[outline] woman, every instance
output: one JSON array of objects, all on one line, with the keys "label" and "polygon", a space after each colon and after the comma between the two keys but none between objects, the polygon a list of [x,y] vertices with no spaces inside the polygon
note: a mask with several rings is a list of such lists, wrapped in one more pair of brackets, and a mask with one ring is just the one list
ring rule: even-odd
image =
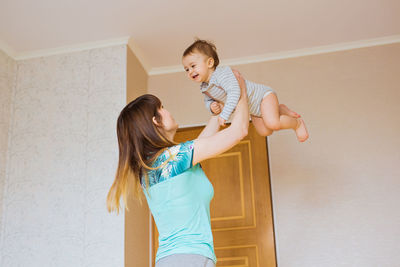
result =
[{"label": "woman", "polygon": [[117,133],[119,145],[119,162],[114,182],[108,194],[107,201],[108,210],[119,212],[121,195],[126,206],[128,197],[133,187],[135,196],[140,196],[139,190],[143,190],[159,231],[159,246],[156,258],[156,267],[198,267],[210,267],[215,266],[216,260],[211,229],[209,205],[213,195],[213,188],[198,163],[228,150],[236,144],[247,135],[249,115],[248,111],[245,82],[239,73],[235,73],[241,88],[241,96],[230,126],[220,131],[217,115],[212,117],[197,139],[178,144],[173,141],[178,125],[168,111],[163,108],[159,99],[152,95],[144,95],[131,102],[121,111],[117,123]]}]

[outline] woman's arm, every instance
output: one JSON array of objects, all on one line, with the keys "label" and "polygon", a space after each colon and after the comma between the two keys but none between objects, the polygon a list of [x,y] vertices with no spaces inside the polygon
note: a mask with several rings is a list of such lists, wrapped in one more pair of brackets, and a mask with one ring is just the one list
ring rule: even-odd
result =
[{"label": "woman's arm", "polygon": [[[247,135],[249,122],[249,117],[246,87],[244,79],[239,75],[238,79],[241,90],[241,96],[237,106],[230,126],[223,130],[215,133],[207,137],[204,134],[202,138],[197,138],[194,142],[193,165],[224,152],[231,148]],[[209,130],[214,129],[214,118],[211,118],[208,127],[210,124]]]},{"label": "woman's arm", "polygon": [[197,138],[199,139],[211,136],[215,134],[215,133],[219,131],[220,126],[218,122],[218,116],[211,116],[211,117],[205,128],[204,128],[200,134]]},{"label": "woman's arm", "polygon": [[[224,105],[222,103],[214,102],[209,106],[211,107],[211,111],[214,115],[214,116],[211,117],[208,123],[204,129],[202,131],[198,137],[199,138],[209,137],[210,136],[218,132],[221,125],[220,121],[220,117],[216,115],[220,114],[222,109]],[[239,75],[240,75],[240,73],[236,74]]]},{"label": "woman's arm", "polygon": [[236,76],[232,69],[226,66],[220,69],[218,82],[221,87],[226,91],[227,97],[223,109],[219,115],[223,120],[227,121],[236,107],[240,97],[241,93],[241,89]]}]

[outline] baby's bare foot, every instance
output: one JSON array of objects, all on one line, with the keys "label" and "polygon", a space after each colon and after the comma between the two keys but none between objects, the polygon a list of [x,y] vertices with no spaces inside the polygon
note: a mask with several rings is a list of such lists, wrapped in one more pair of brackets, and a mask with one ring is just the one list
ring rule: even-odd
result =
[{"label": "baby's bare foot", "polygon": [[298,124],[296,129],[295,130],[297,138],[299,142],[303,142],[307,140],[309,136],[307,129],[303,120],[302,119],[298,119]]},{"label": "baby's bare foot", "polygon": [[279,107],[279,111],[281,115],[286,115],[290,116],[294,118],[300,118],[301,116],[297,113],[291,110],[284,104],[280,104]]}]

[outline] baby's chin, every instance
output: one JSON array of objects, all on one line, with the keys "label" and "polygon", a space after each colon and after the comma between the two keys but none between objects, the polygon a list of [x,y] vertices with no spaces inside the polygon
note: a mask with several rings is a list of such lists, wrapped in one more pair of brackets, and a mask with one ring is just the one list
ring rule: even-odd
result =
[{"label": "baby's chin", "polygon": [[191,80],[197,83],[202,83],[202,81],[201,80],[196,78],[194,79],[192,78]]}]

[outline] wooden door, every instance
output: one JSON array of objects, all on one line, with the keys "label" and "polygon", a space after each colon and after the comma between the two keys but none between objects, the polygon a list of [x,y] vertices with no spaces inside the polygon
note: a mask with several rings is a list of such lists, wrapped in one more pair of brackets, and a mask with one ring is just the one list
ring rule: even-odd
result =
[{"label": "wooden door", "polygon": [[[228,151],[218,156],[202,162],[202,167],[214,188],[214,196],[210,208],[212,229],[214,238],[214,248],[218,260],[217,267],[276,267],[276,261],[273,220],[267,152],[266,138],[258,135],[250,123],[248,136]],[[197,127],[177,131],[175,141],[180,142],[195,139],[204,127]],[[158,233],[153,220],[153,259],[157,250],[158,242]]]}]

